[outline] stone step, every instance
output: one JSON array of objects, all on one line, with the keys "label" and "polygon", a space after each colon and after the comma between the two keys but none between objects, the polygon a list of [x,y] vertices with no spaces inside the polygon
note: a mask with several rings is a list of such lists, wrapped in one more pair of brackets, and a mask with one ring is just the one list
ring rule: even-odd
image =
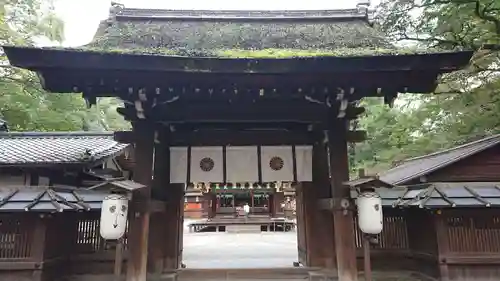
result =
[{"label": "stone step", "polygon": [[239,225],[227,225],[226,228],[226,232],[229,233],[260,233],[261,231],[261,227],[260,225],[248,224],[243,224]]},{"label": "stone step", "polygon": [[254,269],[250,268],[232,269],[183,269],[178,271],[178,277],[179,281],[190,281],[194,280],[201,281],[229,280],[246,281],[254,280],[263,281],[278,280],[283,281],[288,280],[292,281],[299,280],[303,281],[307,279],[309,269],[305,268],[260,268]]}]

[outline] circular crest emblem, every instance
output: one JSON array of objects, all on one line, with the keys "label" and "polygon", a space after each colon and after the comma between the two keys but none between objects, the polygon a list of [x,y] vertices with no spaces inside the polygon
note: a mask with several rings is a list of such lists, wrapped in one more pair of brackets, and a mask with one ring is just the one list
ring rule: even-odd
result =
[{"label": "circular crest emblem", "polygon": [[199,164],[202,171],[207,172],[212,171],[215,165],[214,160],[208,157],[204,157],[206,158],[201,159]]},{"label": "circular crest emblem", "polygon": [[281,170],[284,166],[284,162],[282,158],[277,156],[275,156],[271,158],[269,162],[269,165],[272,170],[277,171]]}]

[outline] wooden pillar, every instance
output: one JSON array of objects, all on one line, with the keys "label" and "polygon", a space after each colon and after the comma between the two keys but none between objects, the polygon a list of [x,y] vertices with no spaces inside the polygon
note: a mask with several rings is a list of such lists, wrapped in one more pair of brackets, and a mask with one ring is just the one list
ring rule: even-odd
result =
[{"label": "wooden pillar", "polygon": [[352,204],[349,188],[342,183],[349,180],[349,168],[347,142],[347,122],[344,120],[339,120],[330,125],[328,132],[329,164],[332,196],[334,204],[333,216],[334,224],[334,234],[338,275],[339,281],[356,281],[358,277],[356,259],[355,234],[353,215],[353,207],[345,210],[341,208],[341,204],[342,200],[346,200]]},{"label": "wooden pillar", "polygon": [[302,204],[303,220],[299,222],[302,224],[305,233],[306,265],[310,267],[323,267],[324,263],[321,258],[322,250],[321,241],[318,241],[321,232],[326,226],[326,224],[321,223],[319,216],[318,218],[319,210],[317,207],[317,190],[313,183],[308,182],[304,182],[299,189],[301,190],[301,202]]},{"label": "wooden pillar", "polygon": [[448,236],[447,233],[446,217],[440,214],[434,214],[430,216],[433,218],[435,224],[436,236],[438,255],[438,259],[440,276],[440,280],[445,281],[450,281],[449,272],[449,268],[446,260],[449,250]]},{"label": "wooden pillar", "polygon": [[210,218],[211,216],[211,206],[212,198],[211,193],[203,193],[202,212],[202,217]]},{"label": "wooden pillar", "polygon": [[128,251],[127,274],[126,281],[146,281],[147,273],[148,246],[150,214],[149,211],[149,204],[151,200],[151,187],[153,164],[153,143],[154,133],[153,129],[146,124],[140,124],[135,123],[133,127],[136,141],[135,146],[135,163],[133,179],[137,182],[147,186],[134,195],[129,214]]},{"label": "wooden pillar", "polygon": [[307,240],[306,226],[306,220],[304,210],[304,200],[303,191],[304,187],[302,183],[299,183],[295,188],[296,209],[297,231],[298,260],[303,266],[308,266],[309,262],[308,252],[309,252]]},{"label": "wooden pillar", "polygon": [[276,192],[275,190],[273,198],[273,207],[274,209],[273,213],[273,217],[275,217],[279,216],[283,213],[281,210],[281,204],[283,203],[284,199],[284,192]]},{"label": "wooden pillar", "polygon": [[330,198],[331,196],[328,167],[328,154],[325,146],[322,142],[317,142],[313,148],[313,164],[313,183],[302,183],[301,194],[302,198],[301,203],[302,203],[301,210],[305,219],[302,223],[305,230],[305,237],[307,253],[307,265],[315,267],[324,267],[328,269],[336,269],[335,256],[335,249],[333,227],[333,218],[330,212],[319,208],[318,200],[324,198]]},{"label": "wooden pillar", "polygon": [[268,205],[268,210],[270,218],[275,216],[274,207],[274,193],[270,193],[269,192],[267,201]]},{"label": "wooden pillar", "polygon": [[214,218],[216,215],[217,209],[219,202],[219,198],[218,200],[217,195],[214,191],[212,194],[211,192],[211,197],[210,214],[210,218]]},{"label": "wooden pillar", "polygon": [[179,202],[178,210],[179,214],[178,219],[178,229],[177,250],[177,258],[176,262],[177,268],[178,268],[182,267],[183,245],[184,223],[184,219],[183,204],[184,200],[185,192],[184,188],[182,188],[179,195]]},{"label": "wooden pillar", "polygon": [[168,195],[166,211],[166,218],[165,222],[167,226],[166,244],[166,254],[164,266],[165,270],[170,271],[178,269],[181,262],[182,244],[182,239],[181,235],[183,228],[183,216],[184,186],[180,184],[171,184],[168,188]]},{"label": "wooden pillar", "polygon": [[38,269],[33,272],[32,279],[34,281],[39,281],[43,280],[43,267],[42,266],[44,262],[45,258],[47,229],[47,225],[50,218],[46,217],[47,215],[44,214],[33,218],[34,220],[33,231],[31,234],[31,246],[32,244],[31,254],[34,261],[35,261],[39,268],[41,267],[42,269]]},{"label": "wooden pillar", "polygon": [[[151,214],[150,221],[148,269],[148,271],[157,275],[161,274],[163,272],[164,260],[166,256],[167,241],[166,240],[168,228],[167,222],[168,216],[167,211]],[[157,141],[154,146],[154,174],[152,186],[152,194],[157,194],[163,198],[168,195],[168,190],[170,183],[170,150],[169,141],[170,135],[168,131],[164,130],[157,137]],[[165,204],[165,210],[167,209]]]},{"label": "wooden pillar", "polygon": [[251,203],[250,206],[252,209],[253,212],[254,204],[254,194],[252,190],[250,190]]}]

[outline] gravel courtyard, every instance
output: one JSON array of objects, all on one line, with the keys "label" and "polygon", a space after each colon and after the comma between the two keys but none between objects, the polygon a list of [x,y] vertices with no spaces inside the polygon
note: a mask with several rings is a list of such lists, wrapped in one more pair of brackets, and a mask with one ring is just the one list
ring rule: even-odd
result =
[{"label": "gravel courtyard", "polygon": [[298,260],[297,241],[296,232],[271,232],[240,234],[231,234],[223,232],[217,233],[189,233],[185,228],[184,235],[183,262],[189,268],[261,268],[284,267],[291,267],[293,263]]}]

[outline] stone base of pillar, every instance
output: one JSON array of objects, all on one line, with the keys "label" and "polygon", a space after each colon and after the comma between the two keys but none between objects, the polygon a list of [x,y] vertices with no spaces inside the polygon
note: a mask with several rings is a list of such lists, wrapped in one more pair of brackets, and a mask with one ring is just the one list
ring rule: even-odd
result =
[{"label": "stone base of pillar", "polygon": [[309,281],[338,281],[337,271],[324,270],[320,270],[318,271],[310,271],[309,274]]},{"label": "stone base of pillar", "polygon": [[158,280],[159,281],[177,281],[178,279],[178,273],[176,272],[171,272],[167,273],[163,273]]}]

